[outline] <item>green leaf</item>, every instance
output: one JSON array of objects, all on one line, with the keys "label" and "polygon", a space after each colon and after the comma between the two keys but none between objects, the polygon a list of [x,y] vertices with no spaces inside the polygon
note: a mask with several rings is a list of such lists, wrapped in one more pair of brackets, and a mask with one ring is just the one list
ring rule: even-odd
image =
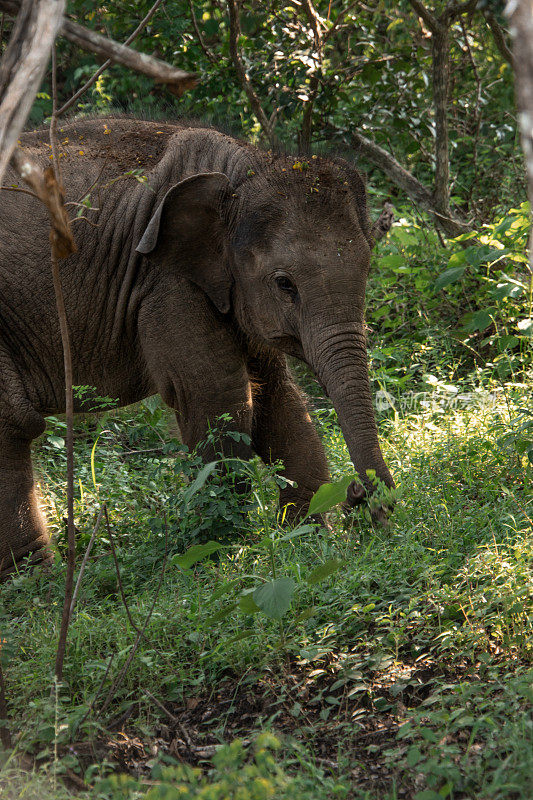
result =
[{"label": "green leaf", "polygon": [[235,579],[228,581],[224,582],[219,588],[214,591],[210,599],[210,603],[218,599],[228,593],[234,588],[236,587],[239,582],[239,579]]},{"label": "green leaf", "polygon": [[221,549],[224,546],[214,541],[210,541],[202,545],[195,545],[190,548],[183,554],[174,556],[171,561],[171,563],[180,567],[181,569],[186,570],[198,562]]},{"label": "green leaf", "polygon": [[343,560],[332,558],[315,568],[307,577],[307,583],[314,585],[319,583],[338,571],[345,562]]},{"label": "green leaf", "polygon": [[327,512],[336,505],[345,501],[347,494],[347,489],[353,479],[347,476],[334,483],[326,483],[321,486],[311,499],[309,506],[308,514],[311,515]]},{"label": "green leaf", "polygon": [[533,319],[529,318],[520,320],[517,324],[517,327],[521,334],[525,336],[533,336]]},{"label": "green leaf", "polygon": [[409,767],[413,767],[415,765],[420,761],[421,757],[421,752],[418,747],[414,745],[409,748],[407,753],[406,762]]},{"label": "green leaf", "polygon": [[290,606],[296,585],[294,580],[290,578],[281,578],[264,584],[253,592],[253,599],[259,608],[268,616],[274,619],[280,619],[286,612]]},{"label": "green leaf", "polygon": [[502,352],[506,349],[515,347],[520,341],[518,337],[511,335],[505,335],[497,337],[496,341],[498,352]]},{"label": "green leaf", "polygon": [[207,619],[204,624],[205,627],[211,627],[216,624],[222,621],[226,618],[236,609],[237,605],[236,603],[232,603],[225,606]]},{"label": "green leaf", "polygon": [[215,461],[209,463],[202,468],[193,482],[185,491],[183,495],[185,501],[188,502],[194,495],[198,491],[204,486],[207,480],[217,467],[219,461]]},{"label": "green leaf", "polygon": [[238,601],[238,606],[242,613],[250,615],[256,613],[261,610],[259,606],[256,603],[253,596],[254,592],[253,590],[241,595]]},{"label": "green leaf", "polygon": [[156,394],[149,397],[141,401],[141,405],[145,407],[149,412],[149,413],[153,415],[157,409],[161,408],[162,402],[160,395]]},{"label": "green leaf", "polygon": [[491,315],[488,310],[481,310],[474,313],[470,329],[472,331],[483,331],[492,324],[493,320]]},{"label": "green leaf", "polygon": [[463,265],[448,269],[441,273],[435,282],[434,288],[438,290],[447,286],[463,277],[466,267],[467,266]]},{"label": "green leaf", "polygon": [[466,256],[464,250],[459,251],[459,252],[452,254],[448,262],[448,269],[455,268],[466,263]]},{"label": "green leaf", "polygon": [[380,258],[379,262],[380,266],[396,268],[405,264],[405,258],[398,254],[391,254]]},{"label": "green leaf", "polygon": [[521,297],[524,293],[526,288],[524,284],[505,275],[503,275],[501,280],[493,291],[495,297],[500,300],[506,297],[514,299]]},{"label": "green leaf", "polygon": [[281,537],[280,541],[288,541],[294,538],[304,535],[304,534],[314,532],[317,527],[313,524],[306,524],[298,527]]}]

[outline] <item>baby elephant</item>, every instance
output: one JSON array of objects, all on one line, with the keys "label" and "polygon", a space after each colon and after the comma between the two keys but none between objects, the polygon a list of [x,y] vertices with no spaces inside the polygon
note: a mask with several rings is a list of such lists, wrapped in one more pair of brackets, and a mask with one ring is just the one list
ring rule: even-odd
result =
[{"label": "baby elephant", "polygon": [[[286,364],[287,353],[308,363],[333,402],[361,485],[353,484],[347,498],[354,505],[373,490],[366,470],[372,470],[390,488],[394,484],[380,452],[369,384],[363,314],[366,282],[373,240],[391,225],[390,215],[373,229],[369,223],[364,183],[355,168],[340,159],[299,159],[267,153],[210,128],[111,117],[69,122],[60,131],[60,161],[72,217],[84,210],[74,227],[79,252],[60,263],[72,348],[75,384],[94,386],[99,395],[115,397],[123,406],[158,392],[175,411],[184,442],[191,448],[204,439],[210,423],[226,411],[232,418],[231,429],[248,434],[252,446],[223,437],[223,453],[249,459],[254,451],[266,462],[283,460],[285,476],[295,483],[282,490],[280,502],[298,516],[329,474],[324,449]],[[27,192],[0,192],[0,573],[6,574],[28,555],[35,561],[47,556],[48,535],[37,504],[30,455],[31,442],[45,429],[45,415],[64,411],[63,358],[50,269],[48,221],[44,207]],[[22,135],[22,148],[43,165],[50,165],[48,133],[44,130]],[[7,186],[21,185],[13,172],[4,180]]]}]

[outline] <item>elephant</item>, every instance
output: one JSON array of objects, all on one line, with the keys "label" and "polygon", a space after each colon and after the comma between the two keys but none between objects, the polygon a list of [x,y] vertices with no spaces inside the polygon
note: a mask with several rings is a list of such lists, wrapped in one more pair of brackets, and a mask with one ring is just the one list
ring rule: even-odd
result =
[{"label": "elephant", "polygon": [[[59,163],[79,251],[61,262],[61,277],[70,334],[75,385],[93,386],[100,396],[114,397],[123,406],[157,393],[174,410],[183,441],[191,449],[204,440],[212,420],[229,413],[231,429],[247,437],[222,436],[222,454],[247,459],[257,454],[267,463],[282,460],[287,484],[280,492],[280,503],[296,515],[305,513],[312,495],[330,478],[324,448],[288,366],[287,355],[309,364],[334,407],[359,480],[348,488],[348,503],[353,506],[368,498],[375,485],[366,472],[371,469],[387,487],[395,486],[379,447],[368,372],[364,314],[365,288],[375,234],[390,226],[390,216],[373,228],[369,220],[364,180],[354,166],[342,159],[267,152],[209,126],[184,122],[154,122],[120,115],[69,120],[59,129]],[[0,571],[5,576],[23,560],[33,564],[50,557],[49,539],[38,500],[31,462],[31,442],[45,430],[45,415],[64,412],[64,371],[61,339],[50,267],[49,224],[44,206],[26,190],[11,170],[0,194]],[[43,166],[50,165],[51,153],[47,128],[22,134],[21,149]],[[205,460],[214,459],[206,447]]]}]

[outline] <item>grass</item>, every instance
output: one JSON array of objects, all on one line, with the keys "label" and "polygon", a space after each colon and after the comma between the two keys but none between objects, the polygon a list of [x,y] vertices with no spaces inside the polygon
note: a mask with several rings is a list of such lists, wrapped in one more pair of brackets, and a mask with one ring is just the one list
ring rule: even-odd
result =
[{"label": "grass", "polygon": [[[243,516],[227,477],[215,474],[186,502],[199,463],[170,438],[168,412],[154,401],[77,424],[79,556],[85,549],[99,503],[106,500],[130,618],[121,603],[107,529],[100,530],[70,629],[64,686],[54,688],[51,671],[59,627],[64,570],[59,558],[50,574],[22,573],[0,588],[4,645],[2,652],[16,753],[0,769],[3,797],[61,798],[84,780],[94,797],[136,797],[148,789],[156,799],[184,785],[181,796],[225,798],[224,779],[237,797],[368,798],[527,798],[531,796],[532,736],[530,710],[532,517],[531,466],[524,455],[518,419],[531,402],[525,387],[512,387],[450,408],[437,388],[428,406],[381,414],[384,454],[400,484],[399,499],[388,529],[374,529],[362,511],[347,520],[337,510],[330,514],[331,530],[307,526],[290,532],[276,524],[275,472],[255,462],[251,468],[256,501]],[[62,420],[52,419],[38,450],[45,500],[60,552],[64,547]],[[326,444],[334,478],[349,474],[349,458],[332,410],[317,400],[315,413]],[[251,600],[251,589],[287,578],[295,590],[290,608],[280,619],[269,616]],[[227,544],[210,557],[182,570],[176,557],[192,545],[219,538]],[[101,713],[114,679],[123,665],[156,596],[153,613],[127,674]],[[207,768],[218,744],[245,741],[215,755],[216,766]],[[177,769],[180,761],[205,767],[200,775]],[[259,734],[271,731],[277,738],[253,745]],[[167,566],[160,592],[155,596],[167,548]],[[131,776],[121,782],[112,774],[123,771]]]}]

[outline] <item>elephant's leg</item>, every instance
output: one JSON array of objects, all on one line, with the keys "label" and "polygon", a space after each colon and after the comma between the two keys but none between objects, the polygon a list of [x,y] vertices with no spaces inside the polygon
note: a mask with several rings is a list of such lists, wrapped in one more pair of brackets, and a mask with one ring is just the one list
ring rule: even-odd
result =
[{"label": "elephant's leg", "polygon": [[[183,442],[191,449],[201,445],[202,458],[207,462],[223,456],[249,459],[252,455],[251,445],[227,435],[234,431],[251,437],[252,421],[252,395],[245,354],[231,329],[213,308],[203,293],[193,287],[150,299],[145,305],[139,319],[139,330],[143,354],[151,381],[166,403],[176,411],[176,418]],[[217,432],[211,443],[204,444],[213,428]],[[230,415],[232,421],[220,422],[219,417],[224,414]]]},{"label": "elephant's leg", "polygon": [[296,385],[287,366],[285,356],[271,353],[270,357],[259,356],[249,359],[249,370],[255,384],[252,446],[266,463],[282,460],[284,466],[283,475],[298,485],[294,486],[289,485],[280,491],[280,506],[287,506],[287,515],[290,520],[306,514],[310,499],[320,486],[330,479],[324,448],[308,412],[302,393]]},{"label": "elephant's leg", "polygon": [[39,506],[32,468],[30,448],[31,439],[21,438],[15,433],[6,433],[4,428],[0,437],[0,580],[15,569],[17,564],[31,554],[32,563],[44,560],[50,557],[49,538]]}]

